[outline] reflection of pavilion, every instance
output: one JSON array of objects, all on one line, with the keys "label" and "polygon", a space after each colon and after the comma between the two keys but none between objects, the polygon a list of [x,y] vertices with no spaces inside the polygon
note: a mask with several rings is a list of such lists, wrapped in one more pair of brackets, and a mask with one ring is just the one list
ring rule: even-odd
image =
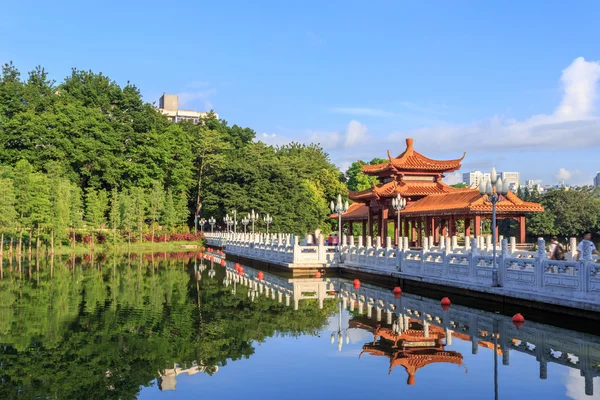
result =
[{"label": "reflection of pavilion", "polygon": [[[390,359],[389,374],[391,374],[393,368],[397,366],[403,366],[408,375],[407,385],[415,385],[415,375],[418,369],[434,363],[447,363],[462,365],[463,356],[455,351],[445,351],[445,344],[446,335],[443,329],[431,325],[427,331],[417,319],[406,319],[399,331],[378,325],[373,330],[374,338],[372,344],[365,344],[359,358],[365,353],[375,356],[385,356]],[[361,328],[372,328],[368,325],[354,320],[350,322],[350,327]]]},{"label": "reflection of pavilion", "polygon": [[[188,375],[193,375],[200,372],[204,372],[206,369],[206,367],[202,365],[198,365],[195,361],[191,368],[181,368],[178,364],[174,364],[174,367],[170,369],[165,369],[158,379],[158,386],[159,390],[163,391],[168,390],[176,390],[176,383],[177,385],[176,377],[181,374],[185,373]],[[218,367],[215,366],[215,370],[214,372],[218,371]]]}]

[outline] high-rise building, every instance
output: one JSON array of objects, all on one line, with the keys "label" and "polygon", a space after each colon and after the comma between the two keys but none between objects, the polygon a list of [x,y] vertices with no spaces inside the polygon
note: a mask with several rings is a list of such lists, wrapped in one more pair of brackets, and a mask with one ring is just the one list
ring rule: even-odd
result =
[{"label": "high-rise building", "polygon": [[472,171],[467,173],[463,173],[463,182],[470,187],[478,187],[482,182],[487,183],[490,179],[490,173],[483,173],[480,171]]},{"label": "high-rise building", "polygon": [[597,174],[594,179],[594,186],[596,187],[600,187],[600,172],[597,172]]},{"label": "high-rise building", "polygon": [[503,181],[504,182],[508,182],[510,190],[513,191],[519,190],[518,189],[520,185],[520,173],[518,172],[501,172],[500,175]]},{"label": "high-rise building", "polygon": [[[200,119],[207,116],[209,112],[202,112],[190,110],[180,110],[178,107],[178,95],[172,94],[163,94],[159,100],[159,106],[158,108],[161,113],[165,115],[173,122],[179,122],[185,120],[191,120],[195,123],[198,123]],[[219,115],[215,113],[217,119]]]}]

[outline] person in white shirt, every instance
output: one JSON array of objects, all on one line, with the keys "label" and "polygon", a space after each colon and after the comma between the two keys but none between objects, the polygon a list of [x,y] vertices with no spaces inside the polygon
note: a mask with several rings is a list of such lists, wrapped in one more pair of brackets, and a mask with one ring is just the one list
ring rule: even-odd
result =
[{"label": "person in white shirt", "polygon": [[591,232],[588,231],[583,233],[583,240],[578,244],[577,249],[577,256],[576,260],[578,261],[581,259],[583,251],[584,251],[584,246],[585,246],[589,245],[592,254],[594,254],[600,256],[600,254],[591,240]]}]

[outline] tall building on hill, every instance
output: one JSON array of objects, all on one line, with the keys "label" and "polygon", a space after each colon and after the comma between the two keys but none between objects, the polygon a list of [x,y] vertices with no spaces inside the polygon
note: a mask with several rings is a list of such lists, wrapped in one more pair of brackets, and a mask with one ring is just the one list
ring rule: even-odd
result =
[{"label": "tall building on hill", "polygon": [[594,186],[596,187],[600,187],[600,172],[597,172],[597,174],[594,179]]},{"label": "tall building on hill", "polygon": [[[173,122],[179,122],[185,120],[191,120],[195,123],[198,123],[200,119],[207,116],[209,112],[202,112],[191,110],[180,110],[178,106],[178,95],[172,94],[163,94],[159,100],[159,104],[158,108],[161,113],[165,115]],[[218,114],[215,113],[215,114],[218,119]]]}]

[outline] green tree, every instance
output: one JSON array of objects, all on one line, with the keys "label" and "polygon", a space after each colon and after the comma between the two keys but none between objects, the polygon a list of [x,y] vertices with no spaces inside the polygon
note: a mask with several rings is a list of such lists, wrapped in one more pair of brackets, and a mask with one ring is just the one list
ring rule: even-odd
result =
[{"label": "green tree", "polygon": [[158,222],[159,218],[163,211],[164,207],[165,197],[165,193],[161,183],[157,181],[153,181],[152,186],[150,189],[148,196],[149,204],[149,215],[151,219],[152,228],[151,229],[151,241],[154,242],[155,232],[155,227]]},{"label": "green tree", "polygon": [[7,178],[0,178],[0,263],[1,263],[4,244],[4,239],[5,233],[13,229],[17,218],[17,212],[15,207],[16,199],[12,180]]},{"label": "green tree", "polygon": [[120,218],[121,216],[119,206],[119,194],[116,188],[113,188],[111,192],[110,201],[109,222],[113,231],[113,243],[116,243],[117,237],[117,229],[120,224]]}]

